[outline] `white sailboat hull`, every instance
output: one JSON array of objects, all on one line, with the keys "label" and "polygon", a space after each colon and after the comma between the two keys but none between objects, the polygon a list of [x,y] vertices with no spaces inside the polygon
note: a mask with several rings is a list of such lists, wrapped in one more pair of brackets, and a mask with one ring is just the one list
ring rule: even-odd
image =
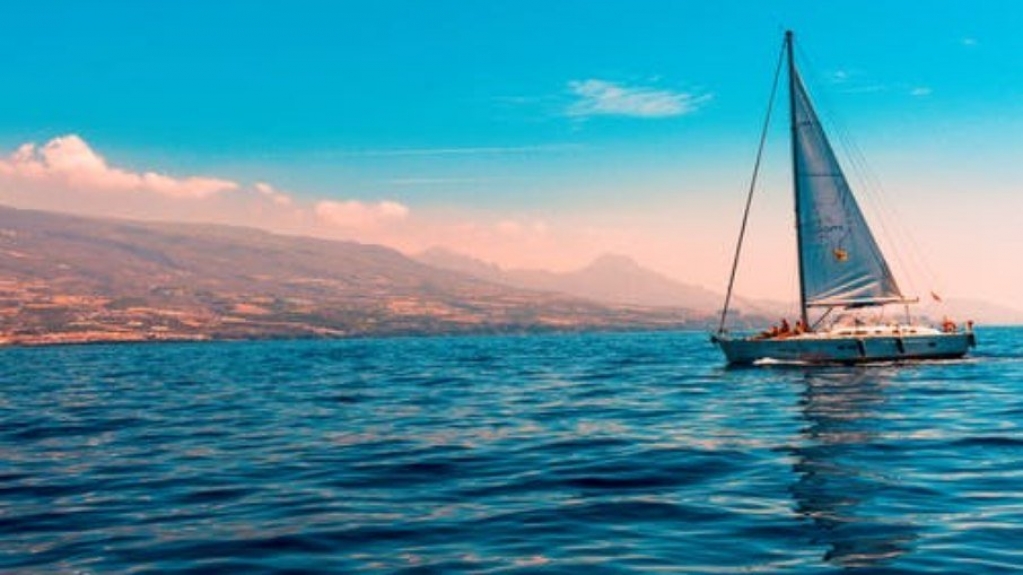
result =
[{"label": "white sailboat hull", "polygon": [[867,362],[956,358],[964,356],[975,343],[974,333],[969,332],[905,335],[872,335],[858,336],[823,334],[809,334],[778,339],[734,338],[727,335],[716,335],[711,338],[722,350],[730,364],[749,364],[764,360],[806,363],[863,363]]},{"label": "white sailboat hull", "polygon": [[[771,113],[767,114],[744,213],[718,334],[712,337],[731,364],[749,364],[762,360],[810,363],[854,363],[963,357],[976,342],[970,326],[962,332],[946,317],[941,330],[913,323],[908,317],[911,300],[903,295],[857,201],[796,68],[792,32],[786,32],[783,54],[787,55],[788,65],[793,187],[795,201],[797,250],[799,265],[800,321],[793,331],[786,323],[752,337],[734,336],[724,331],[764,145]],[[836,310],[843,314],[897,303],[906,305],[907,323],[892,322],[874,325],[877,320],[855,317],[845,326],[841,316],[829,326],[823,322]],[[811,323],[809,309],[827,309]],[[812,324],[814,331],[807,332],[806,324]]]}]

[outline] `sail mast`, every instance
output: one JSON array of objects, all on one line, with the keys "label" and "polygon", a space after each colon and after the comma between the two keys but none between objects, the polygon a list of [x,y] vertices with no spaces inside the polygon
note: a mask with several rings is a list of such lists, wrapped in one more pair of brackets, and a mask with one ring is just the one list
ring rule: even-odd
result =
[{"label": "sail mast", "polygon": [[796,108],[796,91],[797,75],[794,60],[793,31],[785,31],[785,44],[787,53],[789,84],[790,123],[791,129],[792,179],[795,202],[795,223],[797,239],[798,268],[800,297],[800,316],[804,326],[809,326],[807,307],[806,287],[803,252],[802,247],[802,230],[800,202],[797,146],[798,130]]}]

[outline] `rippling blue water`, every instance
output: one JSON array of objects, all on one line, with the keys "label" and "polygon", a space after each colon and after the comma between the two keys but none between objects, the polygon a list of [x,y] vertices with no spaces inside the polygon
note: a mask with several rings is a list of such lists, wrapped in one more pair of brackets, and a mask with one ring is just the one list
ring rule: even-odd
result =
[{"label": "rippling blue water", "polygon": [[95,346],[0,350],[0,570],[25,573],[176,572],[532,572],[555,573],[796,571],[813,573],[852,568],[886,572],[1004,572],[1023,564],[1023,329],[981,330],[981,347],[970,360],[897,366],[727,369],[703,334],[639,334]]}]

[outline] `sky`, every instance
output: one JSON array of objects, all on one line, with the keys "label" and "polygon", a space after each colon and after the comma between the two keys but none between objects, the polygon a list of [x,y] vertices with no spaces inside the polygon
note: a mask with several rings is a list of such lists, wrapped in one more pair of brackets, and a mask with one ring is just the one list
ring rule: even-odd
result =
[{"label": "sky", "polygon": [[[604,253],[620,253],[673,278],[723,292],[784,30],[795,31],[801,69],[826,127],[868,170],[849,177],[906,292],[981,299],[1015,307],[1022,282],[1023,213],[1023,3],[1011,1],[669,1],[243,1],[11,3],[0,20],[0,204],[130,218],[215,222],[387,245],[411,254],[436,245],[505,266],[573,270]],[[797,289],[785,106],[780,103],[770,134],[737,291],[749,297],[793,299]]]}]

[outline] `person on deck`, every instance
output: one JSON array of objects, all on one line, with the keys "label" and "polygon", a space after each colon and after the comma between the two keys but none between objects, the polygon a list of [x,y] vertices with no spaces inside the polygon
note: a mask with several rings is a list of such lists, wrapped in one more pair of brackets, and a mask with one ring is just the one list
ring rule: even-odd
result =
[{"label": "person on deck", "polygon": [[807,326],[801,318],[797,320],[794,328],[794,334],[799,335],[807,332]]},{"label": "person on deck", "polygon": [[945,317],[942,323],[942,331],[946,333],[954,333],[956,330],[956,324],[952,320],[947,317]]}]

